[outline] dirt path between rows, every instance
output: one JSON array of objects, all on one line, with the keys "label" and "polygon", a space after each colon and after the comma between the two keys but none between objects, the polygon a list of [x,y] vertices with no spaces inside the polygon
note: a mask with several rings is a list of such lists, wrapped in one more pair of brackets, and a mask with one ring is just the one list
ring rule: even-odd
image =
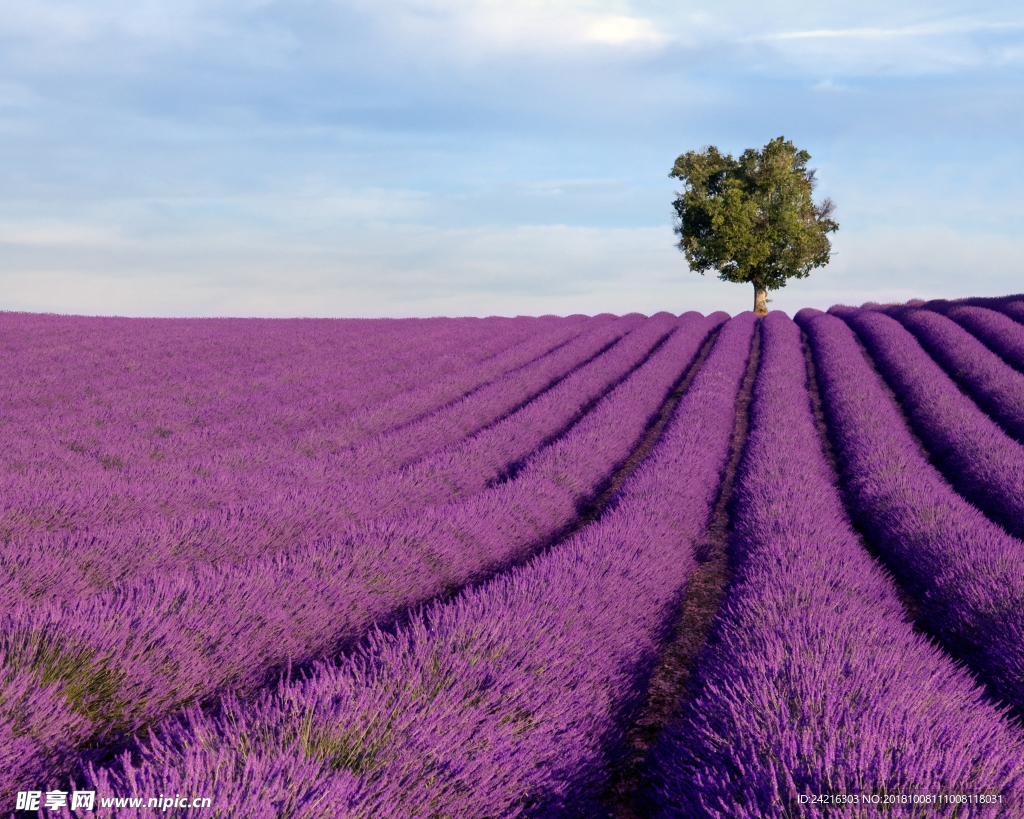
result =
[{"label": "dirt path between rows", "polygon": [[640,819],[646,815],[636,798],[642,779],[642,770],[649,750],[662,730],[681,709],[686,699],[692,695],[691,678],[722,602],[731,575],[729,553],[729,504],[737,471],[749,428],[749,408],[760,357],[760,325],[755,330],[747,371],[738,396],[736,417],[727,461],[718,497],[713,508],[705,537],[696,544],[698,567],[687,583],[669,639],[664,645],[648,682],[645,704],[629,729],[625,741],[629,755],[603,796],[609,819]]}]

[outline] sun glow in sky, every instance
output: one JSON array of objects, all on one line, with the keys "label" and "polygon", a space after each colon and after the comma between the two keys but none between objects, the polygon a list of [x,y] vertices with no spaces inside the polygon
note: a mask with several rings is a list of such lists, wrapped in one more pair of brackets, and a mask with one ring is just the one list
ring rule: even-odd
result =
[{"label": "sun glow in sky", "polygon": [[837,202],[833,263],[771,295],[777,308],[1024,292],[1024,12],[1011,2],[697,3],[639,0],[103,0],[87,3],[0,0],[0,253],[1,309],[123,315],[401,316],[741,310],[752,307],[752,289],[690,272],[674,244],[671,203],[677,183],[666,176],[678,153],[712,144],[734,155],[782,134],[811,153],[822,196]]}]

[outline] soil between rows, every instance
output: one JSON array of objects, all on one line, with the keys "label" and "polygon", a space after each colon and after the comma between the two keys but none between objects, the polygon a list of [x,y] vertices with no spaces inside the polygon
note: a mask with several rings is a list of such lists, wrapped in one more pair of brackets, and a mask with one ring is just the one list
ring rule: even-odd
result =
[{"label": "soil between rows", "polygon": [[625,739],[628,755],[603,796],[609,819],[642,819],[646,814],[637,800],[644,764],[650,749],[665,726],[680,712],[685,701],[694,694],[691,681],[725,594],[731,574],[729,552],[730,519],[729,508],[736,473],[743,451],[749,426],[749,411],[755,379],[760,359],[761,332],[759,323],[755,330],[747,370],[738,396],[729,456],[723,474],[719,494],[711,513],[705,537],[696,544],[698,566],[686,585],[674,621],[648,681],[645,703],[627,732]]}]

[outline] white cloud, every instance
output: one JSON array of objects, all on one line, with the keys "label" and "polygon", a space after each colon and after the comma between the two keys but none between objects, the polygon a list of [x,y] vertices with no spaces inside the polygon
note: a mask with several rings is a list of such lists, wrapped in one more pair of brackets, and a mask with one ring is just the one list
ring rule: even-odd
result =
[{"label": "white cloud", "polygon": [[656,29],[653,23],[649,20],[617,15],[607,15],[596,18],[586,29],[585,39],[596,42],[618,45],[637,43],[659,45],[666,41],[667,37]]},{"label": "white cloud", "polygon": [[1016,60],[1016,44],[1006,44],[1008,38],[1019,40],[1024,28],[1024,21],[1016,20],[997,21],[962,17],[950,17],[921,23],[893,26],[828,27],[777,31],[745,36],[740,39],[741,43],[771,47],[786,61],[811,70],[822,70],[831,75],[912,74],[943,73],[986,65],[1005,64]]},{"label": "white cloud", "polygon": [[436,44],[440,39],[459,52],[481,56],[498,51],[558,52],[590,46],[657,48],[672,39],[651,20],[634,14],[624,2],[588,0],[397,0],[384,6],[364,4],[364,10],[376,16],[387,16],[388,28],[402,30],[422,42]]},{"label": "white cloud", "polygon": [[875,27],[836,29],[823,29],[783,32],[748,38],[754,40],[837,39],[870,39],[914,37],[972,33],[980,31],[1009,31],[1024,29],[1024,22],[1007,22],[995,23],[972,20],[955,19],[893,28],[879,28]]}]

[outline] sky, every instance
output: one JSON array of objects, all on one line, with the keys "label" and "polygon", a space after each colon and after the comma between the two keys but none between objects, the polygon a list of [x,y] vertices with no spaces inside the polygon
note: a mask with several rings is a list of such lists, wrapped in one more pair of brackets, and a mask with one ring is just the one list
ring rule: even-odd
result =
[{"label": "sky", "polygon": [[1024,9],[1012,2],[777,2],[654,0],[148,0],[0,1],[0,309],[90,315],[400,317],[741,311],[753,308],[753,288],[689,271],[673,232],[672,203],[680,184],[667,176],[678,154],[712,145],[735,155],[782,135],[810,153],[819,184],[815,196],[836,202],[831,264],[768,295],[777,309],[1024,292]]}]

